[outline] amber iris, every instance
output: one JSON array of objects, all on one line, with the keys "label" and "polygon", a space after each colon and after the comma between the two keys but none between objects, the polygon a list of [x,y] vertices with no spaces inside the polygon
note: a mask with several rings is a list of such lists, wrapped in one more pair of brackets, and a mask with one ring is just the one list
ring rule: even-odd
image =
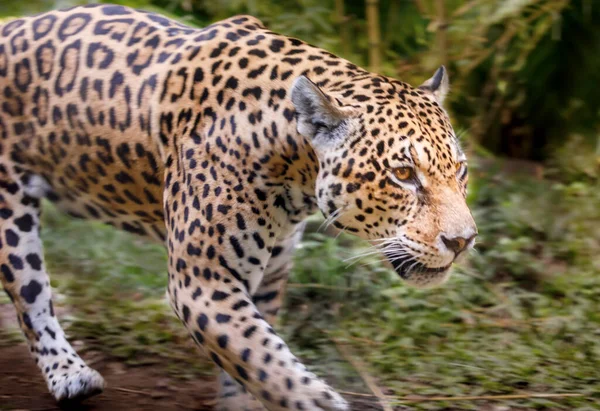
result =
[{"label": "amber iris", "polygon": [[400,167],[393,169],[393,173],[396,178],[401,181],[406,181],[411,180],[414,176],[414,170],[410,167]]}]

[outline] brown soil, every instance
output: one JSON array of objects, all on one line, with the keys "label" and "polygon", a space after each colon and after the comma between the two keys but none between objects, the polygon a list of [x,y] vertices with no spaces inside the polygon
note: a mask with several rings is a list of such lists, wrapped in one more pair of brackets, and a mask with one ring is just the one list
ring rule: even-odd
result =
[{"label": "brown soil", "polygon": [[[31,357],[25,342],[10,343],[14,338],[7,336],[19,330],[12,306],[0,303],[0,411],[53,411],[57,410],[82,411],[135,411],[212,410],[215,403],[217,385],[216,378],[209,376],[202,376],[189,380],[173,377],[173,372],[168,372],[169,364],[156,364],[145,366],[129,366],[96,352],[87,352],[83,356],[88,364],[102,374],[107,384],[104,392],[77,405],[72,404],[59,406],[49,393],[41,374]],[[347,398],[353,411],[378,411],[382,409],[374,398],[362,397]],[[65,311],[58,306],[59,316]],[[332,380],[333,387],[339,386]],[[10,332],[3,334],[3,330]]]},{"label": "brown soil", "polygon": [[[149,410],[156,411],[185,410],[212,410],[215,401],[216,385],[215,379],[208,376],[191,381],[185,381],[168,377],[163,366],[127,367],[117,362],[102,359],[93,361],[91,365],[102,374],[105,379],[107,386],[103,393],[87,400],[81,404],[59,407],[49,393],[40,373],[29,355],[26,345],[22,343],[11,346],[0,346],[0,410],[39,411],[69,410],[76,411],[118,411],[122,410],[133,411]],[[366,411],[373,411],[382,409],[375,402],[368,398],[348,398],[352,403],[351,410]]]},{"label": "brown soil", "polygon": [[30,357],[27,348],[23,343],[10,347],[0,347],[0,410],[17,410],[46,411],[65,409],[87,411],[150,410],[211,410],[215,396],[216,384],[213,378],[207,377],[193,381],[174,380],[167,377],[163,369],[155,366],[127,368],[118,363],[107,361],[94,362],[93,367],[99,371],[105,379],[107,387],[103,393],[87,400],[79,405],[60,408],[49,393],[40,373]]}]

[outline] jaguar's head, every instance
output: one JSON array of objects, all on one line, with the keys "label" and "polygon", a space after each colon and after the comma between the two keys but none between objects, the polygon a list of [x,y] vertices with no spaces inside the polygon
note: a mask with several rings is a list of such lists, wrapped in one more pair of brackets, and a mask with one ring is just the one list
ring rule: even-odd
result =
[{"label": "jaguar's head", "polygon": [[448,79],[442,66],[433,77],[417,88],[383,77],[367,76],[323,91],[306,77],[298,77],[292,88],[292,98],[297,114],[297,131],[308,138],[320,162],[320,170],[315,184],[319,207],[329,222],[339,228],[370,241],[374,248],[383,254],[399,275],[412,285],[423,287],[441,284],[447,279],[453,262],[473,246],[477,229],[465,199],[468,176],[466,160],[445,111],[441,105],[448,90]]}]

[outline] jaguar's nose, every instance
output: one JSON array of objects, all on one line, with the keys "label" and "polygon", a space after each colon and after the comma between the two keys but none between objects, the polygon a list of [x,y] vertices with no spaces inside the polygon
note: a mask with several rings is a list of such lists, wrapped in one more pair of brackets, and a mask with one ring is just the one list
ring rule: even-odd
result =
[{"label": "jaguar's nose", "polygon": [[441,240],[448,249],[452,251],[457,255],[463,251],[470,245],[472,241],[477,235],[477,233],[467,238],[459,237],[449,238],[443,235],[441,236]]}]

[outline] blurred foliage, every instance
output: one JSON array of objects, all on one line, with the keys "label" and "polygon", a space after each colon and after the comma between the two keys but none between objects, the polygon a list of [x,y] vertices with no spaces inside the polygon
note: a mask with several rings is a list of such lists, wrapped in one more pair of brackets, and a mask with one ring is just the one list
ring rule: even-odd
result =
[{"label": "blurred foliage", "polygon": [[[383,0],[378,0],[377,7],[379,12],[382,42],[379,47],[383,58],[382,72],[417,85],[430,76],[439,64],[444,63],[450,70],[453,88],[448,107],[455,116],[457,128],[467,130],[472,144],[501,155],[538,160],[546,159],[576,132],[585,137],[585,144],[593,148],[600,139],[600,89],[594,86],[600,83],[600,4],[592,0]],[[261,18],[272,30],[303,39],[345,57],[362,66],[368,66],[367,56],[370,47],[364,1],[343,0],[344,14],[340,16],[333,0],[112,0],[117,3],[157,11],[179,19],[191,25],[202,26],[235,14],[248,13]],[[0,17],[26,14],[59,7],[85,3],[81,0],[31,0],[27,2],[8,1],[0,3]]]},{"label": "blurred foliage", "polygon": [[[329,249],[328,239],[321,239],[322,245],[302,249],[293,280],[313,282],[303,273],[316,265],[325,265],[347,281],[330,281],[335,287],[333,291],[296,287],[289,290],[286,326],[295,341],[321,350],[331,344],[331,337],[350,345],[368,361],[374,375],[397,396],[470,396],[512,394],[527,392],[549,393],[574,392],[582,394],[581,398],[557,399],[534,398],[502,401],[502,409],[590,410],[600,404],[600,380],[596,377],[600,363],[600,317],[597,307],[600,295],[600,179],[585,172],[594,155],[577,155],[577,163],[568,165],[560,155],[551,159],[553,180],[534,177],[507,177],[499,161],[473,169],[474,183],[471,188],[472,205],[480,233],[476,249],[467,262],[457,268],[454,276],[444,287],[433,290],[412,289],[386,275],[368,259],[336,271],[349,254],[358,254],[363,246],[355,241],[353,246],[339,245],[336,252]],[[442,402],[409,403],[410,409],[427,410],[453,409],[470,410],[487,409],[482,401]],[[365,280],[369,281],[365,288],[360,285]]]},{"label": "blurred foliage", "polygon": [[[600,258],[600,180],[585,173],[588,156],[579,155],[573,166],[551,158],[548,180],[535,177],[507,178],[500,162],[473,167],[472,206],[481,231],[475,253],[455,270],[454,276],[444,287],[432,290],[417,290],[405,286],[396,275],[382,267],[377,256],[348,261],[369,247],[349,235],[325,233],[318,229],[322,219],[312,218],[305,238],[298,251],[279,330],[315,371],[329,378],[337,388],[361,393],[365,388],[357,373],[337,350],[341,343],[365,360],[371,372],[393,397],[420,396],[469,396],[525,393],[580,393],[582,397],[554,399],[533,398],[502,401],[503,409],[590,410],[600,403],[600,380],[596,377],[600,364]],[[98,351],[132,365],[166,364],[171,374],[185,379],[208,371],[206,361],[189,362],[196,350],[164,299],[166,253],[164,248],[100,224],[70,219],[46,203],[42,233],[59,313],[69,335],[86,351]],[[411,410],[485,409],[482,401],[442,402],[409,403]]]},{"label": "blurred foliage", "polygon": [[190,364],[188,360],[191,356],[198,356],[197,350],[184,328],[174,317],[167,301],[164,297],[166,284],[165,269],[167,262],[166,251],[162,245],[148,242],[100,223],[73,219],[61,213],[48,203],[44,208],[44,227],[42,231],[47,267],[52,274],[51,283],[55,289],[58,308],[66,304],[77,309],[61,318],[61,322],[76,338],[84,341],[83,353],[89,349],[102,351],[131,365],[166,364],[173,373],[180,377],[188,377],[211,369],[207,362],[198,361]]}]

